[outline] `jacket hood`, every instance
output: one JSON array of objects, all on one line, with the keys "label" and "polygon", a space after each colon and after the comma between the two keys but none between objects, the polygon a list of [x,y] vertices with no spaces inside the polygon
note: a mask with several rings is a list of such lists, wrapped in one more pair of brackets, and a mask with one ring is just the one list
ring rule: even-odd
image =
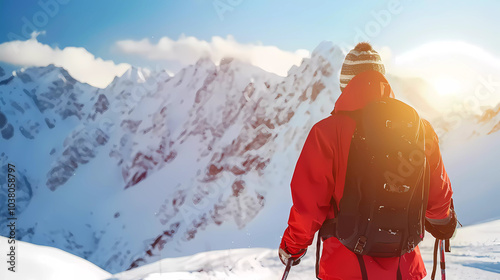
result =
[{"label": "jacket hood", "polygon": [[339,111],[354,111],[362,108],[370,102],[383,97],[395,98],[394,94],[389,84],[384,75],[377,71],[370,70],[361,73],[357,75],[350,81],[336,101],[334,110],[332,114]]}]

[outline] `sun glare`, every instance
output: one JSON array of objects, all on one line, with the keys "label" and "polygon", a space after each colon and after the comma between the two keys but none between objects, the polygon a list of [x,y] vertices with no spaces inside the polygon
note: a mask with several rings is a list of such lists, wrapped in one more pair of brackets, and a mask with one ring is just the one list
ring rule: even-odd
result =
[{"label": "sun glare", "polygon": [[391,70],[399,75],[410,77],[421,77],[433,87],[439,96],[454,96],[469,93],[473,93],[478,84],[492,73],[498,72],[500,64],[500,59],[479,46],[463,41],[434,41],[422,45],[398,55],[394,59],[394,63]]},{"label": "sun glare", "polygon": [[440,78],[438,78],[432,81],[432,84],[438,94],[445,96],[445,95],[449,95],[458,93],[463,89],[460,81],[454,78],[444,77]]}]

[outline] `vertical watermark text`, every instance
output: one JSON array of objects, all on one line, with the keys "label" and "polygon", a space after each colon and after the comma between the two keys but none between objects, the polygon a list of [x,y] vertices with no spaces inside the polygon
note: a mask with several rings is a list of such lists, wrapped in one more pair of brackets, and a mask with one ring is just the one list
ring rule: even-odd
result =
[{"label": "vertical watermark text", "polygon": [[7,219],[8,221],[7,225],[9,234],[7,240],[8,244],[7,255],[7,270],[12,272],[16,272],[17,259],[16,240],[16,222],[17,218],[16,215],[16,186],[15,165],[9,163],[7,167],[9,169],[7,170],[8,194],[7,199],[8,215]]}]

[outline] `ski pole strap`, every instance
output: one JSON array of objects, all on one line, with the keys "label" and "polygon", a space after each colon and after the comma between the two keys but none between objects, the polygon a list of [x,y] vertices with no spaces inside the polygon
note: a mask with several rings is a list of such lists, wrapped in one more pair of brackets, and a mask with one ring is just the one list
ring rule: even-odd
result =
[{"label": "ski pole strap", "polygon": [[433,268],[431,276],[431,280],[434,280],[435,278],[436,271],[437,265],[437,252],[439,244],[439,239],[436,239],[435,241],[433,255]]},{"label": "ski pole strap", "polygon": [[445,242],[445,252],[451,252],[450,240],[448,239],[446,239]]}]

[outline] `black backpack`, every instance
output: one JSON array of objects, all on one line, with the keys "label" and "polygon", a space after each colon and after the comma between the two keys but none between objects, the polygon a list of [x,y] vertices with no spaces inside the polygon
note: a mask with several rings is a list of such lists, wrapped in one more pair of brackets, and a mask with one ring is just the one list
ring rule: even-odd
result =
[{"label": "black backpack", "polygon": [[367,255],[375,257],[398,257],[413,250],[423,238],[429,185],[429,165],[425,156],[425,133],[422,121],[417,113],[411,106],[392,98],[384,98],[370,103],[362,109],[356,111],[339,113],[351,116],[356,122],[356,128],[351,140],[343,195],[338,205],[332,197],[332,203],[335,210],[335,219],[325,221],[319,233],[318,247],[321,239],[325,239],[334,236],[345,246],[357,255],[363,273],[364,266],[361,255]]}]

